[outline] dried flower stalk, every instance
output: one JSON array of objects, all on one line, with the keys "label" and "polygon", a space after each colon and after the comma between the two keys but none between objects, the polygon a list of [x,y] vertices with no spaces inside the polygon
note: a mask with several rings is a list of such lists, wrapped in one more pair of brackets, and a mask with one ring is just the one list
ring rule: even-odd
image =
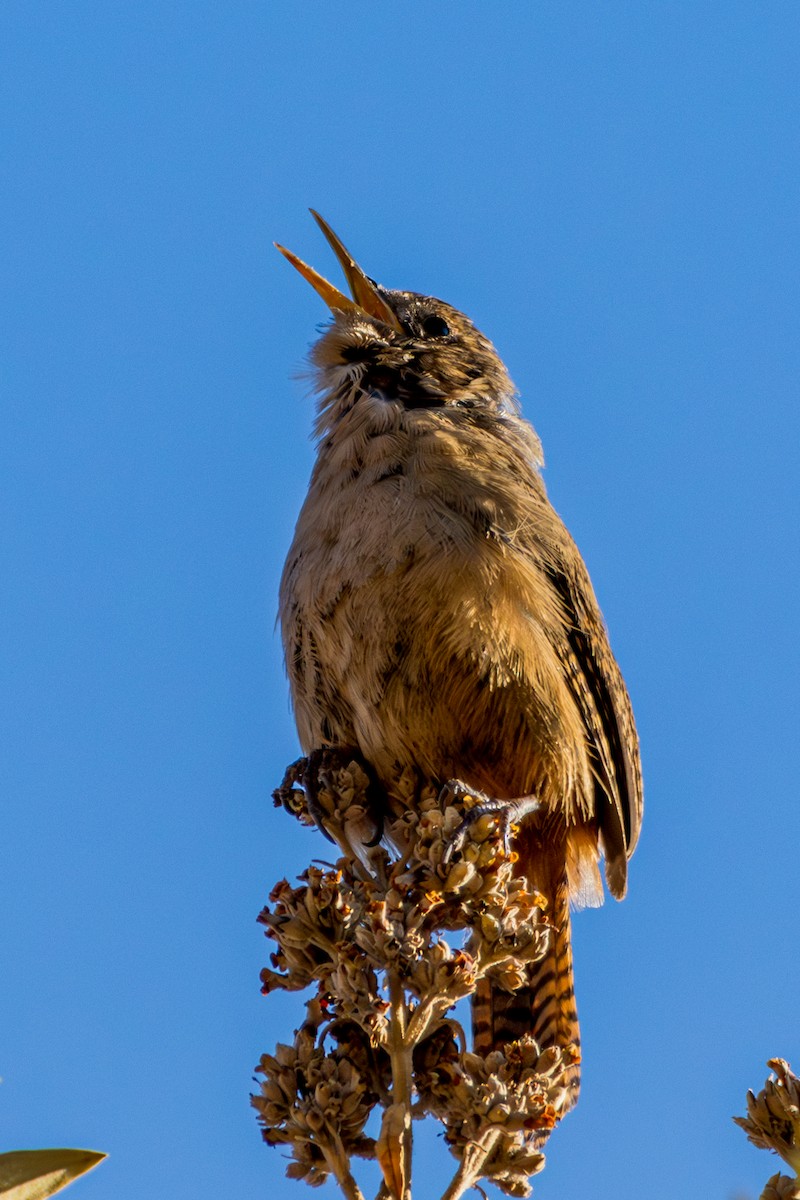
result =
[{"label": "dried flower stalk", "polygon": [[[259,919],[278,946],[262,976],[263,991],[314,989],[295,1039],[260,1060],[261,1092],[252,1098],[268,1144],[291,1148],[288,1176],[316,1186],[333,1175],[347,1200],[364,1200],[351,1169],[354,1157],[377,1159],[383,1178],[379,1199],[411,1200],[413,1122],[430,1115],[443,1125],[445,1140],[459,1164],[441,1200],[456,1200],[481,1180],[490,1180],[509,1196],[530,1196],[530,1178],[545,1165],[541,1147],[558,1119],[568,1062],[557,1048],[540,1049],[532,1038],[523,1038],[484,1058],[472,1053],[451,1011],[486,976],[511,986],[543,952],[549,936],[543,898],[515,873],[494,816],[481,817],[470,825],[457,854],[445,855],[472,799],[438,795],[405,775],[397,780],[381,830],[371,816],[370,781],[358,762],[332,753],[291,765],[275,800],[307,825],[317,820],[343,853],[334,864],[308,867],[295,887],[279,881]],[[364,1132],[375,1109],[383,1111],[377,1139]]]},{"label": "dried flower stalk", "polygon": [[759,1200],[800,1200],[800,1081],[784,1059],[772,1058],[766,1063],[773,1073],[757,1095],[749,1091],[747,1097],[747,1116],[733,1118],[754,1145],[779,1154],[794,1172],[794,1178],[778,1173],[769,1179]]}]

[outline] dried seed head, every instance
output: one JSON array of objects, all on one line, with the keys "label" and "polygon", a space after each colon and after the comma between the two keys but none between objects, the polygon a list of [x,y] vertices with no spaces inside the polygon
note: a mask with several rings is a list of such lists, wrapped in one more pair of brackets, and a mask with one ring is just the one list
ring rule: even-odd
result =
[{"label": "dried seed head", "polygon": [[325,1150],[329,1146],[341,1146],[346,1153],[364,1153],[372,1144],[363,1135],[364,1127],[376,1100],[354,1062],[338,1048],[327,1054],[316,1040],[316,1028],[307,1024],[298,1031],[293,1046],[279,1045],[274,1055],[263,1055],[256,1070],[264,1077],[260,1093],[251,1098],[261,1123],[264,1140],[271,1145],[291,1145],[294,1161],[286,1174],[316,1185],[324,1181],[330,1170]]},{"label": "dried seed head", "polygon": [[800,1180],[778,1173],[768,1180],[758,1200],[800,1200]]},{"label": "dried seed head", "polygon": [[756,1095],[750,1090],[747,1097],[747,1117],[734,1119],[756,1146],[776,1152],[800,1175],[800,1079],[793,1073],[785,1060],[775,1058],[768,1061],[768,1065],[775,1074],[767,1079],[762,1090]]},{"label": "dried seed head", "polygon": [[[332,751],[313,783],[315,814],[344,852],[333,868],[309,867],[293,888],[285,879],[275,886],[259,919],[277,948],[262,975],[263,990],[315,988],[305,1021],[291,1046],[283,1045],[261,1059],[261,1093],[253,1098],[267,1143],[291,1146],[293,1158],[287,1174],[316,1186],[352,1155],[378,1156],[389,1188],[401,1188],[402,1161],[396,1125],[410,1110],[393,1107],[388,978],[400,984],[403,1019],[413,1063],[414,1115],[430,1114],[443,1124],[447,1143],[456,1158],[482,1153],[480,1174],[514,1197],[529,1195],[529,1176],[542,1169],[541,1144],[556,1122],[570,1056],[526,1038],[482,1058],[465,1049],[463,1031],[446,1013],[487,975],[513,989],[526,981],[528,967],[544,952],[550,935],[542,898],[517,876],[494,817],[468,826],[454,861],[448,861],[448,849],[470,803],[439,795],[406,774],[396,780],[384,825],[384,846],[354,848],[354,831],[371,811],[367,775],[356,762],[336,762]],[[308,766],[301,761],[290,767],[275,800],[306,824],[313,821],[298,782],[308,783]],[[363,1133],[371,1110],[380,1103],[387,1112],[378,1146]],[[453,945],[449,933],[462,934],[464,946]]]}]

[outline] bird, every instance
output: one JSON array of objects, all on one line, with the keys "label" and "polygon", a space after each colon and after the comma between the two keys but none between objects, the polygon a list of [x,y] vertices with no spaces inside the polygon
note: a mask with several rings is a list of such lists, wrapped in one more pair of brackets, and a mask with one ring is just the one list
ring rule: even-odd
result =
[{"label": "bird", "polygon": [[324,219],[310,210],[342,267],[351,295],[346,295],[283,245],[275,245],[327,304],[331,317],[309,355],[317,397],[316,458],[280,583],[279,614],[288,678],[300,743],[305,754],[325,748],[355,747],[384,788],[405,769],[442,787],[454,781],[506,817],[514,838],[516,869],[546,899],[550,933],[546,956],[529,968],[525,985],[513,994],[483,979],[473,1002],[474,1051],[485,1055],[526,1035],[565,1052],[569,1064],[561,1116],[576,1102],[580,1081],[580,1033],[575,1002],[570,909],[603,903],[602,859],[608,891],[619,900],[626,894],[628,861],[639,836],[643,800],[639,744],[631,704],[583,558],[544,489],[542,443],[522,415],[514,385],[492,342],[456,307],[428,295],[386,288],[368,277]]}]

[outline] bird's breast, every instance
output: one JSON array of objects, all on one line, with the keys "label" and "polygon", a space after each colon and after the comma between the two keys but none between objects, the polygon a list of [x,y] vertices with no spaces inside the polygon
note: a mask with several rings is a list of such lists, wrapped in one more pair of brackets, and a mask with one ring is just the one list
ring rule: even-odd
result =
[{"label": "bird's breast", "polygon": [[[435,779],[469,772],[474,784],[512,795],[537,783],[537,774],[575,769],[563,764],[563,713],[572,709],[553,648],[552,626],[560,620],[544,576],[533,555],[514,539],[513,531],[531,520],[531,512],[510,512],[507,500],[501,517],[492,491],[481,487],[481,465],[441,444],[401,453],[396,439],[375,456],[363,451],[359,468],[333,480],[321,471],[313,481],[298,526],[282,587],[282,618],[298,723],[305,748],[327,741],[355,742],[381,774],[391,775],[398,765],[413,765]],[[291,645],[303,644],[302,669],[293,672]]]}]

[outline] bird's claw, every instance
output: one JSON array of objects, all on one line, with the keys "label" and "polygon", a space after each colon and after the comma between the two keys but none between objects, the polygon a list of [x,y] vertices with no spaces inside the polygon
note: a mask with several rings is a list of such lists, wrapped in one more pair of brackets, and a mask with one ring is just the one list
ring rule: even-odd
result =
[{"label": "bird's claw", "polygon": [[497,821],[505,855],[509,856],[511,852],[511,840],[513,831],[523,818],[539,810],[541,806],[539,801],[532,795],[512,800],[503,800],[490,797],[458,780],[451,780],[445,785],[440,794],[440,801],[452,797],[472,797],[478,801],[467,813],[448,841],[443,856],[443,863],[448,863],[454,853],[462,849],[466,841],[470,829],[477,821],[486,816],[494,816]]},{"label": "bird's claw", "polygon": [[357,752],[347,747],[325,747],[313,750],[307,758],[302,758],[288,766],[281,785],[273,794],[274,803],[296,816],[305,813],[311,821],[331,843],[336,844],[336,840],[325,827],[333,815],[321,801],[320,796],[323,791],[337,792],[331,776],[334,771],[346,768],[355,758],[371,780],[367,792],[369,801],[369,815],[376,832],[363,843],[369,849],[381,841],[384,831],[384,811],[375,792],[376,786],[368,767]]},{"label": "bird's claw", "polygon": [[335,844],[335,840],[327,830],[324,823],[326,813],[319,799],[320,785],[324,783],[324,770],[330,766],[330,758],[331,752],[326,748],[313,750],[305,761],[305,766],[302,777],[302,783],[305,793],[307,810],[317,828],[329,842]]}]

